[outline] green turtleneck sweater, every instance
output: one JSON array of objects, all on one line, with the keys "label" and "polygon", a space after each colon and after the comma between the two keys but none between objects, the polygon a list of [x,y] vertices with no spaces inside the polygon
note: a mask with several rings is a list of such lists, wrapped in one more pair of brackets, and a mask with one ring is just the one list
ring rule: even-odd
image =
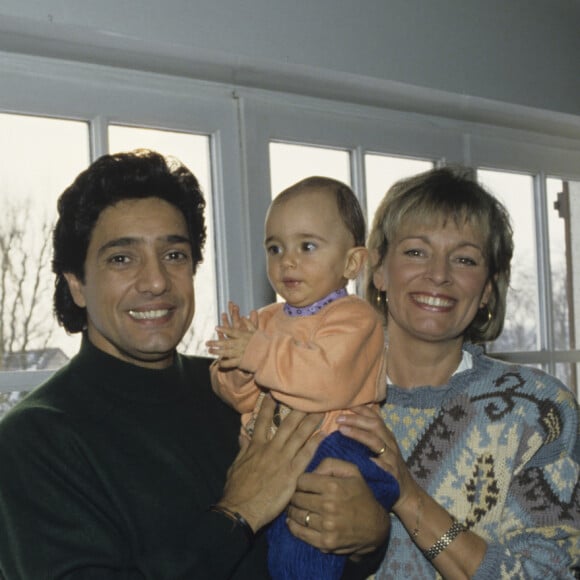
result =
[{"label": "green turtleneck sweater", "polygon": [[38,388],[0,422],[0,578],[7,580],[138,580],[193,580],[235,578],[267,578],[264,538],[259,538],[252,550],[244,532],[223,515],[206,509],[221,497],[227,469],[238,451],[239,416],[215,397],[211,390],[208,369],[209,360],[178,355],[172,367],[162,370],[144,369],[109,356],[84,340],[79,354],[48,381]]}]

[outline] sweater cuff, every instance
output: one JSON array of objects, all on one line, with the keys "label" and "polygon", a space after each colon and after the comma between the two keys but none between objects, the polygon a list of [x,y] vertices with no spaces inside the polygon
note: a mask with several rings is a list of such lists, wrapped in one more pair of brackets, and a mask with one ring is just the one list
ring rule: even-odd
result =
[{"label": "sweater cuff", "polygon": [[247,521],[239,512],[233,511],[223,506],[216,504],[210,505],[210,511],[216,512],[221,514],[225,516],[231,520],[233,525],[242,529],[244,532],[251,546],[253,544],[255,537],[254,531],[250,525]]},{"label": "sweater cuff", "polygon": [[[231,541],[241,553],[248,551],[251,547],[254,539],[248,534],[247,530],[236,521],[231,519],[229,516],[221,511],[209,509],[207,517],[211,523],[209,529],[216,531],[218,535],[223,537],[225,541]],[[208,543],[210,542],[208,537]]]},{"label": "sweater cuff", "polygon": [[203,525],[203,534],[198,539],[202,545],[196,546],[201,557],[205,562],[205,566],[211,573],[213,578],[229,578],[233,572],[251,549],[252,544],[244,529],[222,513],[208,510],[199,516]]},{"label": "sweater cuff", "polygon": [[373,575],[378,569],[384,558],[388,547],[388,542],[385,542],[384,545],[372,552],[361,556],[355,560],[347,558],[344,570],[342,575],[341,580],[361,580],[366,579]]},{"label": "sweater cuff", "polygon": [[500,568],[500,564],[503,554],[503,548],[497,543],[488,543],[487,546],[485,555],[473,577],[472,580],[485,580],[496,577]]}]

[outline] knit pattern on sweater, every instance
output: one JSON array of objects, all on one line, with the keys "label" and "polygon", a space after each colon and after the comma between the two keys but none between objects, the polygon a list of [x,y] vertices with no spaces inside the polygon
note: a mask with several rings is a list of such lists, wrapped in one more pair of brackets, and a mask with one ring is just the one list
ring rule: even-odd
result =
[{"label": "knit pattern on sweater", "polygon": [[[408,390],[389,385],[382,412],[386,425],[394,432],[404,458],[417,482],[452,515],[488,542],[487,551],[474,579],[551,579],[574,578],[572,567],[580,566],[580,458],[578,405],[572,392],[556,379],[535,368],[502,363],[486,357],[478,346],[466,345],[473,358],[473,367],[453,376],[447,385],[439,387],[426,386]],[[386,558],[375,576],[376,580],[400,578],[415,579],[440,578],[436,570],[422,555],[399,520],[393,514],[391,537]]]}]

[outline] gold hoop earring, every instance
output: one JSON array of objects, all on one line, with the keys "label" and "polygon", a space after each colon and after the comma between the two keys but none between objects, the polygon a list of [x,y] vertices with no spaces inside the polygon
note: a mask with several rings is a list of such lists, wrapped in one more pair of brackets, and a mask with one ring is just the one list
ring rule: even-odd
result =
[{"label": "gold hoop earring", "polygon": [[489,305],[487,303],[483,305],[482,305],[480,309],[482,312],[484,308],[487,310],[487,317],[486,324],[490,324],[493,318],[493,315],[490,308],[489,309]]},{"label": "gold hoop earring", "polygon": [[375,299],[377,307],[381,309],[385,309],[388,305],[388,297],[386,291],[379,290],[377,294]]}]

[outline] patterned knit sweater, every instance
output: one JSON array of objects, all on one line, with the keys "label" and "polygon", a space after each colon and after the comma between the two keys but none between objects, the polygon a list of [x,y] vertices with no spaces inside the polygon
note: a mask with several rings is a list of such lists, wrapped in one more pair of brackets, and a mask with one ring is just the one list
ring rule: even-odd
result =
[{"label": "patterned knit sweater", "polygon": [[[473,368],[455,374],[446,386],[436,387],[425,386],[408,390],[390,384],[382,413],[387,426],[393,431],[405,459],[418,483],[452,515],[487,541],[487,552],[473,579],[552,579],[575,578],[571,568],[580,566],[580,454],[578,405],[571,391],[555,378],[531,367],[505,364],[486,357],[478,346],[466,345],[465,349],[473,356]],[[399,520],[393,514],[390,542],[383,564],[375,576],[376,580],[441,578],[436,570],[422,555]]]}]

